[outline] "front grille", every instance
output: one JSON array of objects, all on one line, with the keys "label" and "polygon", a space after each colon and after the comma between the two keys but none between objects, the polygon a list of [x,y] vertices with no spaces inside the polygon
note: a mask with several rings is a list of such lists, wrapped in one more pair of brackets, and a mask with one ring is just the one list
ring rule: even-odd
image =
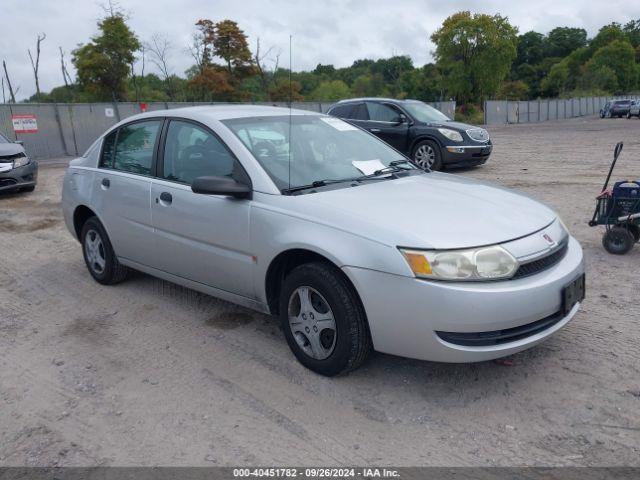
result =
[{"label": "front grille", "polygon": [[512,278],[513,279],[517,279],[536,274],[545,270],[560,262],[565,255],[568,249],[568,241],[565,241],[563,245],[558,249],[546,256],[530,262],[520,265],[520,266]]},{"label": "front grille", "polygon": [[0,179],[0,187],[5,187],[15,185],[17,184],[17,181],[14,179]]},{"label": "front grille", "polygon": [[473,128],[475,129],[470,129],[466,131],[466,132],[471,139],[475,141],[485,143],[489,141],[489,136],[488,132],[484,129],[480,128]]},{"label": "front grille", "polygon": [[448,332],[436,331],[436,334],[443,340],[452,344],[464,346],[487,346],[498,345],[515,341],[532,336],[545,330],[553,326],[563,319],[563,314],[559,311],[554,314],[534,322],[520,326],[502,330],[479,332]]}]

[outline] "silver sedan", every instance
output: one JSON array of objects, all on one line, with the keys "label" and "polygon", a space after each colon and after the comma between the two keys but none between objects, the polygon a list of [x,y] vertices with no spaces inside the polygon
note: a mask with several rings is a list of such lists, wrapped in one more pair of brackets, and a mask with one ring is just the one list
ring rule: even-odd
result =
[{"label": "silver sedan", "polygon": [[67,228],[80,241],[89,274],[102,285],[123,281],[132,268],[259,311],[279,316],[289,346],[302,365],[326,376],[350,371],[364,362],[371,349],[412,358],[448,362],[474,362],[505,356],[534,346],[566,325],[575,315],[584,296],[584,268],[582,250],[555,212],[532,199],[504,189],[448,174],[423,171],[379,139],[339,119],[305,111],[249,106],[211,106],[145,113],[126,119],[105,133],[83,156],[72,161],[64,178],[63,207]]}]

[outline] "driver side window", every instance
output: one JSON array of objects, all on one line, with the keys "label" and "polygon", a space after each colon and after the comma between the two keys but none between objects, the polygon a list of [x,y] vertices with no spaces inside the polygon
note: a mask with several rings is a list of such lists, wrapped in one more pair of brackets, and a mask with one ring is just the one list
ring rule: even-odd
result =
[{"label": "driver side window", "polygon": [[234,158],[218,138],[206,130],[192,123],[176,120],[171,120],[167,132],[163,162],[163,178],[190,185],[195,178],[202,176],[224,176],[238,179],[236,174],[241,169]]}]

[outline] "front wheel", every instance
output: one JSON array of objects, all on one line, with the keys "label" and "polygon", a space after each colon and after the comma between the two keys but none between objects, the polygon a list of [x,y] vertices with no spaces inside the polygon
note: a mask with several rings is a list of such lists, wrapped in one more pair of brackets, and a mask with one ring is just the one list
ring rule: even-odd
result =
[{"label": "front wheel", "polygon": [[602,240],[603,246],[608,253],[619,255],[623,255],[629,252],[632,248],[636,240],[632,234],[625,227],[616,226],[606,231]]},{"label": "front wheel", "polygon": [[440,148],[434,141],[428,140],[420,142],[415,146],[412,157],[415,164],[424,170],[440,170],[442,167],[442,156]]},{"label": "front wheel", "polygon": [[365,312],[355,291],[342,273],[336,267],[320,262],[315,262],[296,267],[286,277],[281,291],[279,307],[282,327],[289,346],[296,357],[304,366],[317,373],[327,376],[335,376],[355,369],[365,361],[371,349],[371,342]]},{"label": "front wheel", "polygon": [[81,233],[81,240],[84,259],[89,272],[96,281],[102,284],[109,285],[118,283],[124,280],[128,273],[129,269],[119,263],[107,234],[101,222],[95,217],[91,217],[84,223]]},{"label": "front wheel", "polygon": [[627,113],[626,118],[629,119],[631,118],[631,114],[629,113]]}]

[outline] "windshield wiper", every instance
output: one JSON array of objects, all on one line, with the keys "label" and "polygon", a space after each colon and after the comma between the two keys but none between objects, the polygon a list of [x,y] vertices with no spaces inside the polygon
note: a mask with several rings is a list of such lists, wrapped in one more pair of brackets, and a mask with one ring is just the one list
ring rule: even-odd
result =
[{"label": "windshield wiper", "polygon": [[377,170],[371,174],[342,179],[329,179],[317,180],[307,185],[298,186],[285,189],[282,190],[282,193],[290,194],[295,192],[322,187],[333,184],[342,183],[350,183],[371,180],[381,180],[385,178],[380,175],[390,174],[412,170],[407,168],[401,168],[400,165],[407,164],[414,165],[409,159],[400,159],[390,162],[388,166],[382,169]]}]

